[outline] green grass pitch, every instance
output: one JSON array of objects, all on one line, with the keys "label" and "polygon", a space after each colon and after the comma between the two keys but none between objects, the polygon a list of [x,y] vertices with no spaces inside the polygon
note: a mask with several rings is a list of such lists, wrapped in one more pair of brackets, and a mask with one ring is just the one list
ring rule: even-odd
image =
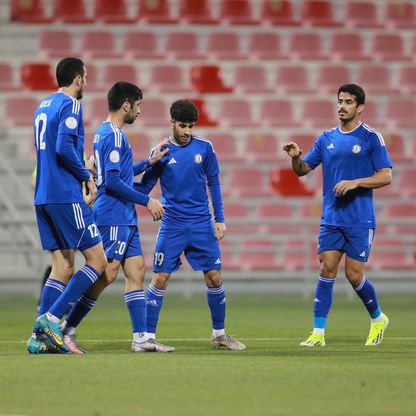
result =
[{"label": "green grass pitch", "polygon": [[167,294],[161,316],[158,335],[161,340],[176,347],[177,351],[171,354],[134,354],[130,352],[130,328],[128,314],[122,296],[104,296],[78,330],[79,342],[88,350],[88,354],[81,356],[47,355],[33,356],[26,353],[25,343],[30,334],[35,314],[34,298],[0,296],[0,415],[39,416],[64,416],[161,415],[165,416],[210,415],[217,416],[240,415],[304,415],[353,416],[357,415],[414,416],[416,412],[416,343],[415,298],[410,296],[395,297],[381,296],[382,305],[391,322],[382,345],[375,347],[363,347],[369,327],[368,315],[358,300],[336,295],[327,330],[327,347],[316,349],[301,348],[297,345],[307,336],[311,328],[312,301],[290,296],[228,296],[227,315],[227,330],[248,345],[245,352],[214,351],[209,344],[210,320],[205,298],[199,295],[188,299]]}]

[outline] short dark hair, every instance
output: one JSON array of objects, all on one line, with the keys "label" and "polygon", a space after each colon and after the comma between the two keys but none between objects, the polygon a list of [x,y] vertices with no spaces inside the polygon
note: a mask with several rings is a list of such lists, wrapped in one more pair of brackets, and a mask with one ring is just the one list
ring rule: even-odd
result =
[{"label": "short dark hair", "polygon": [[84,78],[85,72],[85,66],[82,60],[72,57],[68,57],[61,60],[58,64],[56,68],[56,77],[57,83],[59,87],[65,87],[70,86],[75,78],[79,75]]},{"label": "short dark hair", "polygon": [[170,108],[170,115],[172,120],[189,123],[193,123],[197,121],[199,117],[199,111],[195,104],[191,101],[186,99],[181,99],[173,102]]},{"label": "short dark hair", "polygon": [[364,104],[365,104],[365,93],[362,87],[356,84],[344,84],[339,88],[337,96],[342,92],[345,92],[355,96],[356,97],[357,105]]},{"label": "short dark hair", "polygon": [[126,101],[130,103],[131,106],[133,106],[135,102],[143,98],[143,93],[140,88],[135,85],[128,82],[121,81],[114,84],[108,92],[107,96],[108,106],[109,111],[115,111],[119,110]]}]

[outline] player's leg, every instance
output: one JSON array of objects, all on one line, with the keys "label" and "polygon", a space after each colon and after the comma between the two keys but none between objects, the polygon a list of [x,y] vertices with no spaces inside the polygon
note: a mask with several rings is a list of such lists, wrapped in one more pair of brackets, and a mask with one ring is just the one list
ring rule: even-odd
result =
[{"label": "player's leg", "polygon": [[59,351],[68,352],[68,347],[64,346],[63,335],[60,328],[60,321],[68,309],[69,305],[75,302],[82,294],[86,292],[104,271],[107,263],[102,244],[100,235],[94,221],[92,212],[85,204],[78,203],[76,204],[65,204],[48,206],[48,213],[54,223],[59,245],[65,247],[62,251],[75,248],[79,248],[84,256],[86,261],[85,266],[73,275],[63,292],[46,313],[40,316],[36,323],[36,330],[46,335],[46,341],[53,347],[57,347]]},{"label": "player's leg", "polygon": [[340,229],[336,227],[320,226],[319,249],[320,273],[315,290],[313,314],[313,330],[311,335],[304,341],[300,343],[300,346],[310,347],[325,346],[325,330],[329,313],[332,307],[333,295],[333,290],[338,270],[338,266],[343,254],[343,250],[345,245],[344,237]]},{"label": "player's leg", "polygon": [[51,275],[52,270],[52,266],[50,265],[49,264],[46,268],[42,277],[39,294],[38,307],[38,311],[40,307],[41,297],[42,292],[48,279]]},{"label": "player's leg", "polygon": [[235,339],[231,335],[226,334],[225,329],[226,301],[226,295],[222,280],[220,270],[216,269],[203,272],[205,281],[207,288],[207,299],[210,310],[212,323],[212,330],[211,343],[216,348],[223,348],[236,351],[240,351],[246,349],[245,345]]},{"label": "player's leg", "polygon": [[364,229],[351,227],[346,230],[348,238],[348,243],[346,247],[346,253],[347,255],[345,267],[345,273],[347,278],[357,294],[362,301],[370,316],[371,321],[370,330],[365,346],[374,346],[380,344],[383,338],[384,332],[389,323],[388,317],[382,313],[375,288],[372,282],[366,277],[364,272],[365,264],[370,254],[374,233],[374,229]]},{"label": "player's leg", "polygon": [[157,326],[161,309],[163,304],[163,297],[168,284],[171,273],[175,272],[180,267],[181,263],[180,256],[187,244],[187,232],[181,229],[168,229],[162,225],[159,231],[155,247],[153,267],[154,273],[151,282],[146,291],[146,309],[147,331],[149,337],[155,339]]}]

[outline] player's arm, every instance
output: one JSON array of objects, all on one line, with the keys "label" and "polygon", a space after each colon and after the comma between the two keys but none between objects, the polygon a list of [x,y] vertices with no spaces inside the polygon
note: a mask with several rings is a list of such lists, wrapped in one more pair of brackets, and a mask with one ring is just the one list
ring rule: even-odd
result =
[{"label": "player's arm", "polygon": [[155,164],[146,170],[142,177],[141,176],[140,181],[134,184],[134,189],[137,191],[147,195],[150,193],[156,184],[162,172],[162,168],[161,164]]},{"label": "player's arm", "polygon": [[116,195],[118,199],[134,203],[140,205],[145,206],[155,221],[160,220],[164,214],[164,210],[160,202],[152,198],[147,195],[137,191],[126,184],[120,177],[120,172],[117,170],[110,170],[106,172],[105,185],[108,190],[114,195]]},{"label": "player's arm", "polygon": [[154,148],[150,154],[148,159],[138,162],[133,165],[133,171],[135,176],[144,172],[152,166],[159,162],[165,155],[169,150],[169,148],[165,146],[169,143],[169,138],[165,138]]},{"label": "player's arm", "polygon": [[356,180],[343,180],[337,183],[333,189],[334,193],[338,196],[343,196],[349,191],[359,188],[365,188],[370,189],[379,188],[387,185],[391,183],[392,177],[392,168],[382,168],[373,175],[369,177],[354,179]]},{"label": "player's arm", "polygon": [[212,152],[209,153],[206,163],[206,172],[208,189],[211,196],[211,200],[214,212],[215,228],[215,236],[218,241],[222,239],[225,236],[226,230],[221,185],[219,175],[219,166],[217,158],[212,147]]},{"label": "player's arm", "polygon": [[284,145],[282,149],[287,152],[287,153],[292,159],[292,167],[297,176],[303,176],[307,174],[312,170],[310,166],[305,162],[301,158],[302,151],[295,142],[289,142]]}]

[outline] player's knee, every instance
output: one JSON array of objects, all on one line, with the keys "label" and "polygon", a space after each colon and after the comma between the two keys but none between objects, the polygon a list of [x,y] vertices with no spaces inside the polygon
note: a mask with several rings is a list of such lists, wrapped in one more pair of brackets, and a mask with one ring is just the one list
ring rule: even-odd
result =
[{"label": "player's knee", "polygon": [[219,271],[220,270],[211,270],[213,271],[204,272],[204,277],[207,285],[211,287],[218,287],[222,285],[222,282],[221,275]]},{"label": "player's knee", "polygon": [[154,273],[153,277],[152,278],[152,284],[155,288],[160,289],[165,289],[167,286],[170,275],[171,274],[163,273]]},{"label": "player's knee", "polygon": [[352,286],[356,287],[357,286],[362,282],[363,278],[363,274],[362,272],[358,270],[350,269],[346,268],[345,271],[345,275]]},{"label": "player's knee", "polygon": [[320,275],[324,277],[333,278],[335,278],[337,274],[337,266],[332,265],[325,262],[321,262],[320,265]]}]

